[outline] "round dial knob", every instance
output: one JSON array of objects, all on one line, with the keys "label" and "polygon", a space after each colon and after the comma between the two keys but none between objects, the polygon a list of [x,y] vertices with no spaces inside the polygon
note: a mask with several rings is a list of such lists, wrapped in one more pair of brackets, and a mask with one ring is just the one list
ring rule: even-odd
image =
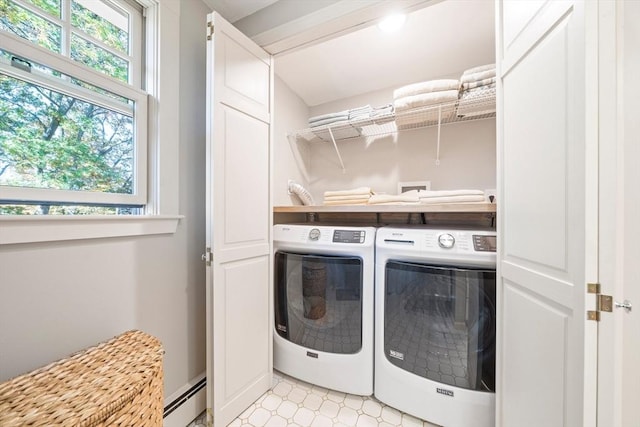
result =
[{"label": "round dial knob", "polygon": [[315,241],[319,239],[321,234],[319,229],[315,228],[313,229],[311,229],[309,233],[309,239],[313,241]]},{"label": "round dial knob", "polygon": [[448,233],[446,233],[438,236],[438,242],[439,246],[443,248],[448,249],[453,247],[455,243],[455,239],[454,236]]}]

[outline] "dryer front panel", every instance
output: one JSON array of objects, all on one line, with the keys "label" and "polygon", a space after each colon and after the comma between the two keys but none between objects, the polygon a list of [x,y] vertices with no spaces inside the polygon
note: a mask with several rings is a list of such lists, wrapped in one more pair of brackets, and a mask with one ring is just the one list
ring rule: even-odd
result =
[{"label": "dryer front panel", "polygon": [[496,270],[474,269],[444,266],[434,266],[417,263],[390,260],[385,264],[384,299],[384,350],[387,360],[392,364],[413,374],[444,384],[477,391],[495,391],[495,288]]},{"label": "dryer front panel", "polygon": [[363,262],[361,258],[349,256],[333,256],[302,254],[278,250],[275,255],[275,328],[279,336],[293,343],[311,350],[340,354],[353,354],[359,352],[362,347],[363,267]]}]

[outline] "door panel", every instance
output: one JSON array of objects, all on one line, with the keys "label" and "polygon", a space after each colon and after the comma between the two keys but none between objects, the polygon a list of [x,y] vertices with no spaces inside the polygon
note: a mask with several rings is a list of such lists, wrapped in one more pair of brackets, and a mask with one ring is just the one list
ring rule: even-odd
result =
[{"label": "door panel", "polygon": [[[219,311],[220,316],[214,320],[221,322],[221,328],[225,333],[220,336],[220,345],[223,345],[226,385],[219,389],[224,392],[226,399],[232,399],[239,394],[253,383],[259,380],[265,371],[269,370],[268,360],[263,357],[269,350],[269,306],[263,303],[268,297],[268,290],[260,284],[269,273],[268,259],[262,257],[253,259],[227,263],[222,268],[224,289],[221,293],[224,303],[224,308]],[[250,350],[246,345],[247,341],[251,343]],[[236,310],[243,306],[246,310]],[[253,313],[247,317],[247,312]]]},{"label": "door panel", "polygon": [[207,46],[207,243],[213,254],[207,267],[207,406],[214,426],[226,426],[271,387],[272,362],[271,349],[271,258],[271,220],[270,167],[272,70],[270,56],[214,12],[208,18],[215,31]]},{"label": "door panel", "polygon": [[223,105],[221,110],[224,117],[221,132],[228,142],[221,149],[225,165],[231,166],[224,169],[224,221],[226,225],[221,231],[224,235],[223,240],[225,244],[231,246],[239,244],[256,243],[268,244],[269,212],[269,181],[265,179],[256,179],[256,177],[264,177],[269,175],[268,150],[268,143],[256,143],[256,141],[269,141],[269,125],[246,114]]},{"label": "door panel", "polygon": [[503,79],[504,97],[504,123],[517,123],[519,126],[505,126],[504,139],[509,143],[504,145],[504,165],[506,181],[503,194],[510,203],[505,204],[504,219],[508,227],[519,231],[504,235],[503,255],[508,259],[513,257],[525,262],[538,264],[535,268],[541,268],[556,276],[567,272],[567,242],[568,238],[567,203],[567,151],[568,117],[571,106],[566,89],[570,79],[566,62],[556,59],[568,57],[567,21],[566,17],[543,39],[521,59],[517,67],[510,70]]},{"label": "door panel", "polygon": [[[220,66],[215,70],[217,78],[216,80],[219,100],[225,104],[267,122],[270,111],[270,56],[255,44],[249,45],[238,39],[226,38],[222,41],[219,37],[216,48],[216,64]],[[216,27],[216,31],[219,35],[226,30],[227,26]],[[233,26],[228,33],[235,34]]]},{"label": "door panel", "polygon": [[[543,300],[539,296],[521,288],[518,284],[505,280],[503,293],[504,319],[508,319],[509,325],[505,327],[502,338],[503,348],[509,349],[502,362],[503,387],[500,393],[504,396],[509,396],[508,401],[535,401],[536,405],[517,406],[509,404],[503,406],[502,425],[507,426],[535,425],[542,426],[561,426],[565,408],[565,381],[564,374],[567,370],[566,364],[571,362],[567,359],[568,323],[571,314]],[[545,351],[539,347],[542,340],[545,347],[554,351]],[[526,420],[535,420],[535,424],[526,424]]]},{"label": "door panel", "polygon": [[498,30],[498,65],[500,80],[498,126],[498,181],[501,194],[499,208],[498,319],[497,425],[505,427],[552,426],[566,427],[595,425],[594,388],[595,364],[587,362],[584,354],[594,354],[597,329],[586,324],[586,305],[587,259],[597,259],[597,244],[591,239],[593,230],[597,230],[597,210],[586,204],[598,198],[586,199],[585,194],[597,194],[597,182],[586,180],[589,144],[595,142],[587,132],[586,109],[588,96],[597,94],[597,86],[591,86],[585,75],[586,48],[585,39],[585,10],[583,1],[525,2],[505,0],[500,2]]}]

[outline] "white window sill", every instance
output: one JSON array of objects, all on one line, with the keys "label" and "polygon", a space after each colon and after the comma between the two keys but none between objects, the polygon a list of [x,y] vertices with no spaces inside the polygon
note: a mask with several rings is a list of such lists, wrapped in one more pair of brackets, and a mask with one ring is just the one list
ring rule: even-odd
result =
[{"label": "white window sill", "polygon": [[85,239],[90,239],[176,233],[178,223],[182,216],[166,216],[161,215],[145,216],[20,216],[9,215],[0,217],[0,245]]}]

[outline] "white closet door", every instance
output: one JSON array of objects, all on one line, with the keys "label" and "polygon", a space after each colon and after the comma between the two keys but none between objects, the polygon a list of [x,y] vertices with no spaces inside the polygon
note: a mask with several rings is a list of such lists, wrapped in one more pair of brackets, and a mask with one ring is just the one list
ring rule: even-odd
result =
[{"label": "white closet door", "polygon": [[208,34],[213,33],[207,47],[207,243],[212,253],[207,272],[207,405],[215,426],[226,426],[270,388],[272,371],[271,342],[271,258],[270,135],[272,84],[271,56],[214,12],[208,18]]},{"label": "white closet door", "polygon": [[595,356],[597,349],[597,322],[586,320],[587,299],[586,282],[597,279],[597,219],[597,180],[586,177],[598,163],[592,152],[597,150],[597,131],[586,118],[593,101],[597,99],[597,85],[585,70],[597,47],[587,36],[586,27],[592,12],[589,1],[533,1],[503,0],[498,3],[498,46],[497,53],[501,83],[498,120],[499,244],[497,400],[497,425],[504,427],[570,427],[595,425]]}]

